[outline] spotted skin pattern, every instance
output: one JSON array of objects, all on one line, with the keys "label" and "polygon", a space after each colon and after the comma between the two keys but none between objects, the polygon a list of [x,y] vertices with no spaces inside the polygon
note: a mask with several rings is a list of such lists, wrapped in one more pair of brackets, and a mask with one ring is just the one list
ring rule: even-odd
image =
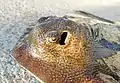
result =
[{"label": "spotted skin pattern", "polygon": [[104,81],[100,79],[99,74],[99,68],[97,65],[97,63],[93,56],[92,47],[92,42],[88,28],[84,25],[83,24],[79,24],[79,25],[74,22],[63,17],[51,17],[43,19],[42,20],[42,21],[39,20],[40,24],[39,22],[31,31],[28,35],[27,37],[22,39],[22,43],[18,43],[14,49],[12,53],[13,53],[13,56],[18,62],[20,64],[27,69],[32,73],[39,79],[43,81],[45,83],[105,83]]}]

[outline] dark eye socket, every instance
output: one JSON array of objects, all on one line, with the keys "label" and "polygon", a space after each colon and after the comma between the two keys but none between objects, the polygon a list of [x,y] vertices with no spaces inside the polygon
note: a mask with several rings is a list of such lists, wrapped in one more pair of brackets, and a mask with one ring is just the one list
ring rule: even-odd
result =
[{"label": "dark eye socket", "polygon": [[65,45],[65,41],[67,36],[67,32],[63,32],[61,36],[61,38],[59,42],[60,45]]}]

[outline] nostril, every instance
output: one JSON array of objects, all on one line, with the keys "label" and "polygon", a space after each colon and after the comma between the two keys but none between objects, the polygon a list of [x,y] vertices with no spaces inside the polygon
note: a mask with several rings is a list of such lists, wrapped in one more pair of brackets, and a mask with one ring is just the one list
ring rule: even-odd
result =
[{"label": "nostril", "polygon": [[62,33],[61,38],[59,42],[60,45],[65,45],[65,41],[67,36],[67,32],[63,32],[63,35]]}]

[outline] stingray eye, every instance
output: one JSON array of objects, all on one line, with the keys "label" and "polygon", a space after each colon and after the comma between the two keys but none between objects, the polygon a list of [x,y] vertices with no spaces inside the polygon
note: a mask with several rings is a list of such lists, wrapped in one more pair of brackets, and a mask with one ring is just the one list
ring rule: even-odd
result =
[{"label": "stingray eye", "polygon": [[57,43],[59,41],[60,37],[59,33],[56,31],[51,31],[46,34],[46,38],[47,42],[52,43]]},{"label": "stingray eye", "polygon": [[58,38],[54,37],[50,37],[48,40],[50,41],[48,42],[57,42]]}]

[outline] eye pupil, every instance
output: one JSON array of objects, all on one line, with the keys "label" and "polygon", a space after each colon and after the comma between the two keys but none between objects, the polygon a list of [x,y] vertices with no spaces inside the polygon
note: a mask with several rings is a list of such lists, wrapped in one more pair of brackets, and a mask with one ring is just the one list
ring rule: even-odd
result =
[{"label": "eye pupil", "polygon": [[49,39],[51,43],[52,42],[56,42],[58,40],[54,37],[53,37]]},{"label": "eye pupil", "polygon": [[52,41],[56,41],[56,38],[52,38]]}]

